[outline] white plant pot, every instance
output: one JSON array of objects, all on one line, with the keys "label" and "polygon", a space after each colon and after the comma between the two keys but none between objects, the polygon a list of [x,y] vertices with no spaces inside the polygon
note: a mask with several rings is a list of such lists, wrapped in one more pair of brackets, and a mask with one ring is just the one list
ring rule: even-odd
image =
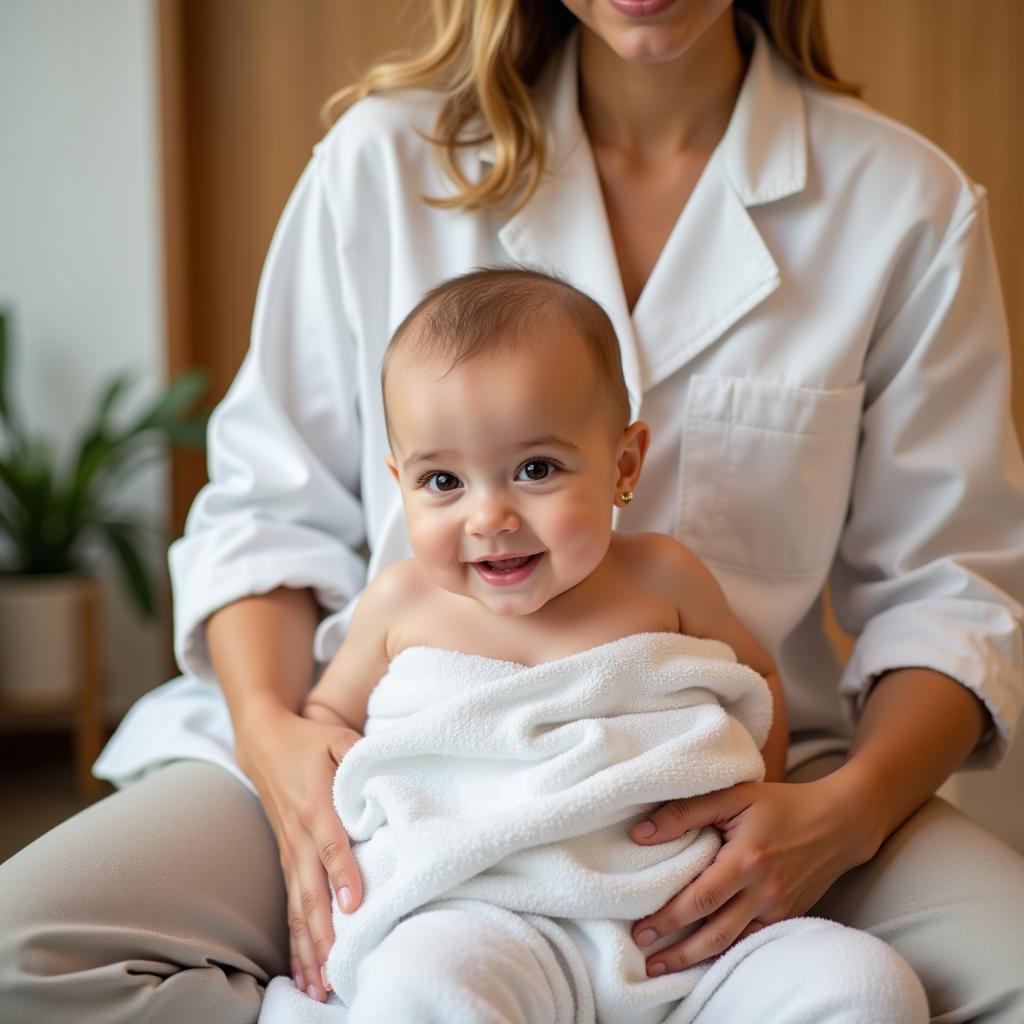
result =
[{"label": "white plant pot", "polygon": [[68,700],[79,691],[82,674],[83,630],[85,622],[82,610],[84,600],[96,585],[91,579],[73,575],[48,576],[0,575],[0,698],[12,704],[43,705]]}]

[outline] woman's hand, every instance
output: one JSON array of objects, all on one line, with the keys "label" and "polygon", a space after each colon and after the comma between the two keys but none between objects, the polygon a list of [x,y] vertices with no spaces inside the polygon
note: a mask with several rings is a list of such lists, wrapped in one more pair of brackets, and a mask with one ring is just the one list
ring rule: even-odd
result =
[{"label": "woman's hand", "polygon": [[722,833],[723,843],[713,863],[655,914],[634,924],[633,938],[641,947],[702,918],[706,922],[685,939],[654,954],[647,961],[648,976],[678,971],[723,952],[738,940],[768,924],[806,913],[841,874],[870,859],[880,846],[865,798],[840,770],[824,778],[808,783],[744,783],[722,791],[664,804],[649,819],[634,826],[630,833],[635,842],[650,845],[674,839],[692,829],[712,824]]},{"label": "woman's hand", "polygon": [[332,787],[336,767],[361,735],[350,728],[300,717],[277,703],[269,703],[247,712],[240,728],[236,724],[236,754],[239,765],[256,786],[277,841],[288,899],[291,966],[296,985],[318,1001],[323,1001],[327,990],[321,973],[333,941],[328,878],[344,911],[357,908],[362,896],[361,880],[345,832],[333,806]]}]

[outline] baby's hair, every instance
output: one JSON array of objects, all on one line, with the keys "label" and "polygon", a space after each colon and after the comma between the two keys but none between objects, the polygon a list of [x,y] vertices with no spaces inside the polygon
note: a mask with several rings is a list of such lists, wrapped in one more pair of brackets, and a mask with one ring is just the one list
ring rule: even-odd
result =
[{"label": "baby's hair", "polygon": [[485,354],[496,354],[513,350],[529,327],[561,320],[574,330],[591,355],[608,409],[617,430],[629,424],[629,398],[622,371],[619,345],[612,323],[601,306],[592,298],[559,277],[521,265],[503,267],[482,267],[445,281],[431,289],[398,326],[391,339],[383,361],[381,378],[383,392],[389,367],[397,354],[425,360],[440,357],[449,359],[449,372],[461,363]]}]

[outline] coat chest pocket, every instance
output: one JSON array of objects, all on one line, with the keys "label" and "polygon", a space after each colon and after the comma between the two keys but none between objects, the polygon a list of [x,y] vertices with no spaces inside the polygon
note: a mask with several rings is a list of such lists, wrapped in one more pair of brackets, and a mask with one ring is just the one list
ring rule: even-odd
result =
[{"label": "coat chest pocket", "polygon": [[690,380],[684,416],[678,533],[699,555],[744,570],[785,575],[820,573],[832,559],[846,513],[858,441],[864,384],[831,391],[794,388],[745,379],[694,375]]}]

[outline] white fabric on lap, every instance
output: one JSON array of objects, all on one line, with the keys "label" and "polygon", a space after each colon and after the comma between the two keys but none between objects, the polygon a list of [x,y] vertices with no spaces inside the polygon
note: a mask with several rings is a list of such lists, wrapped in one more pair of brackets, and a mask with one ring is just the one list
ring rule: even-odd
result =
[{"label": "white fabric on lap", "polygon": [[[643,955],[628,935],[632,921],[655,910],[712,861],[721,841],[713,828],[690,833],[671,843],[644,848],[630,841],[627,828],[655,804],[764,777],[760,750],[771,724],[771,700],[766,684],[722,643],[666,633],[637,634],[535,667],[434,648],[415,646],[398,655],[371,696],[366,734],[348,753],[335,778],[335,804],[352,842],[365,885],[364,904],[351,916],[334,909],[335,944],[326,965],[333,987],[344,1004],[353,1001],[358,966],[403,917],[437,900],[467,898],[520,914],[589,919],[593,930],[580,923],[589,986],[606,988],[603,1000],[642,987],[666,1003],[685,995],[704,969],[699,967],[653,984],[645,977]],[[577,992],[578,1005],[589,1003],[591,995]],[[600,959],[601,979],[592,974]]]},{"label": "white fabric on lap", "polygon": [[326,967],[341,1000],[350,1002],[358,963],[403,916],[434,900],[467,897],[517,912],[560,918],[606,918],[618,920],[628,941],[628,922],[650,913],[711,862],[720,844],[714,829],[691,832],[672,843],[645,847],[630,840],[627,828],[654,804],[764,777],[759,747],[770,728],[771,702],[766,684],[722,643],[665,633],[635,635],[533,667],[435,648],[417,647],[401,652],[371,696],[366,736],[348,753],[335,778],[335,806],[352,841],[365,884],[365,903],[355,915],[334,914],[336,941]]}]

